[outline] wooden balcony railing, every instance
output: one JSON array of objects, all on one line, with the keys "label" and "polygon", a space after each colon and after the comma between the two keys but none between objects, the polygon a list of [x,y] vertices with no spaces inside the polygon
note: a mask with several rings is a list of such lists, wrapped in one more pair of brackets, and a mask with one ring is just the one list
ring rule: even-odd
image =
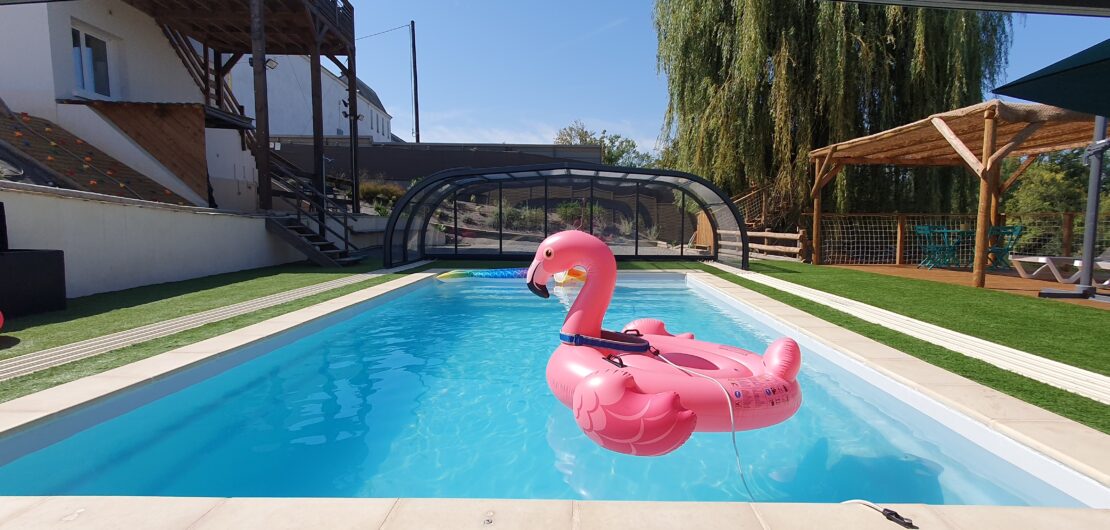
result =
[{"label": "wooden balcony railing", "polygon": [[337,27],[339,32],[349,40],[353,42],[354,38],[354,11],[352,5],[346,0],[310,0],[317,13],[326,19]]}]

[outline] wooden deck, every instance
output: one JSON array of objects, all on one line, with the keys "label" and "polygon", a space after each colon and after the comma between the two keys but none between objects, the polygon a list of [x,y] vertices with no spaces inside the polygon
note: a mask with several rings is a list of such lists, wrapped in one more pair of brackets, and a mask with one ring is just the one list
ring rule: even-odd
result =
[{"label": "wooden deck", "polygon": [[[972,277],[968,269],[932,269],[918,268],[912,265],[830,265],[831,266],[894,276],[968,286],[972,286]],[[1037,297],[1040,290],[1047,288],[1060,289],[1074,289],[1074,284],[1063,284],[1050,281],[1030,280],[1021,278],[1015,273],[1006,273],[988,272],[985,288],[1027,296]],[[1110,310],[1110,304],[1088,300],[1056,299],[1065,302]],[[1110,290],[1100,289],[1100,293],[1110,294]]]}]

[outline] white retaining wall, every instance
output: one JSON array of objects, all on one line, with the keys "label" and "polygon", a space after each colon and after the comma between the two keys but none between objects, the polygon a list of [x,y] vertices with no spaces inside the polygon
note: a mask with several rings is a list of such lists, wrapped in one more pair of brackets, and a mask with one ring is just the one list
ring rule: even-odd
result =
[{"label": "white retaining wall", "polygon": [[61,249],[65,254],[67,297],[73,297],[304,260],[304,256],[265,230],[265,219],[205,209],[176,207],[143,201],[5,182],[0,184],[0,202],[4,203],[10,247],[16,249]]}]

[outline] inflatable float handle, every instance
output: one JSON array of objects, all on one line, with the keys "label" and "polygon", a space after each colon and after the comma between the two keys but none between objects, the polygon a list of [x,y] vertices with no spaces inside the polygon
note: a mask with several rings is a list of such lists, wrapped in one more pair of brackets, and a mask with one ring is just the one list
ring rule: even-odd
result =
[{"label": "inflatable float handle", "polygon": [[763,356],[763,363],[768,372],[790,382],[796,378],[801,366],[801,354],[799,346],[794,340],[787,337],[782,337],[773,342],[766,350]]}]

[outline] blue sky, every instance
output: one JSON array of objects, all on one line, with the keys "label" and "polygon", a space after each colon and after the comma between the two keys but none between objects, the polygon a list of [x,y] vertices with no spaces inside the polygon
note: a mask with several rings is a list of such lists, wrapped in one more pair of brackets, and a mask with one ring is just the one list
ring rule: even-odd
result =
[{"label": "blue sky", "polygon": [[[652,0],[565,0],[542,2],[535,0],[410,0],[406,1],[356,0],[356,34],[362,37],[416,20],[419,73],[422,142],[549,143],[558,129],[579,118],[591,129],[604,129],[635,139],[642,148],[654,148],[666,106],[666,84],[656,69],[656,37],[652,21]],[[1014,19],[1014,36],[1006,78],[1017,78],[1110,37],[1110,19],[1040,15],[1017,15]],[[411,142],[412,119],[408,31],[403,29],[359,40],[358,75],[374,87],[391,113],[394,133]]]}]

